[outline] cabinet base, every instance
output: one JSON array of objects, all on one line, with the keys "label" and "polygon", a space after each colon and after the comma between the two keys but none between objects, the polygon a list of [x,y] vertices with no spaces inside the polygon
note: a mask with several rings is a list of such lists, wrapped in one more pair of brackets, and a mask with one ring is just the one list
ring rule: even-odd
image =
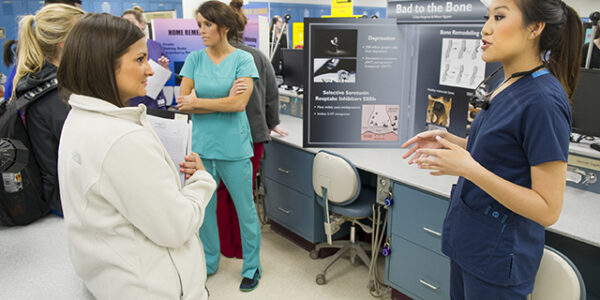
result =
[{"label": "cabinet base", "polygon": [[413,299],[409,297],[398,291],[394,289],[392,289],[392,300],[411,300]]},{"label": "cabinet base", "polygon": [[306,250],[306,251],[310,251],[315,249],[315,245],[306,240],[295,233],[280,225],[272,220],[270,220],[271,228],[273,231],[285,237],[293,242],[300,247]]}]

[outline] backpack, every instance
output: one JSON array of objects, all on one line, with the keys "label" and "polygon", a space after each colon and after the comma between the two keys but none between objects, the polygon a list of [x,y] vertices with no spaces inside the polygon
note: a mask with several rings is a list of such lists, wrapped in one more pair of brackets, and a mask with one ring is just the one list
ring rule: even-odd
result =
[{"label": "backpack", "polygon": [[[13,101],[0,103],[0,139],[4,140],[0,143],[10,149],[0,148],[0,158],[2,158],[0,184],[0,226],[26,225],[48,214],[49,206],[43,197],[43,187],[39,167],[31,149],[31,143],[23,121],[18,113],[44,95],[57,88],[57,80],[54,75],[49,80],[26,92],[21,97],[14,99],[17,95],[13,95]],[[19,163],[10,163],[11,159]]]}]

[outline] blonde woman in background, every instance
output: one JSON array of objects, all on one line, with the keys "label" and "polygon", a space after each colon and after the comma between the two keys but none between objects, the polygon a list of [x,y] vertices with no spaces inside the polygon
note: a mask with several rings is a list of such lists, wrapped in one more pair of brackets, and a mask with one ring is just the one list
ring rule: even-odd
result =
[{"label": "blonde woman in background", "polygon": [[[34,15],[24,16],[19,22],[17,66],[14,82],[14,94],[16,99],[26,92],[38,87],[55,78],[57,69],[60,64],[63,45],[69,33],[74,26],[86,13],[82,10],[72,5],[60,4],[50,4],[45,6]],[[27,131],[29,135],[34,156],[40,168],[43,190],[43,198],[49,205],[51,212],[62,217],[62,207],[60,198],[57,171],[58,146],[63,124],[69,110],[68,106],[60,100],[58,90],[54,89],[27,106],[24,118]]]}]

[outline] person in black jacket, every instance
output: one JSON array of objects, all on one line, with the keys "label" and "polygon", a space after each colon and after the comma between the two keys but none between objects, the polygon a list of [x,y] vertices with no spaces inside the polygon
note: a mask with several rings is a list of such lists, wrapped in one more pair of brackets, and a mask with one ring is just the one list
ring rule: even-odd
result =
[{"label": "person in black jacket", "polygon": [[[68,34],[73,27],[86,13],[82,10],[74,6],[62,4],[49,4],[40,9],[35,16],[31,15],[24,16],[19,23],[17,71],[15,77],[14,93],[17,98],[27,91],[37,87],[56,77],[57,68],[60,63],[60,57],[62,50],[62,46]],[[69,110],[67,104],[63,102],[59,96],[59,91],[55,89],[28,106],[24,113],[24,120],[31,143],[33,152],[40,169],[43,187],[43,197],[48,203],[52,212],[62,217],[62,206],[60,200],[57,171],[58,145],[63,124]]]}]

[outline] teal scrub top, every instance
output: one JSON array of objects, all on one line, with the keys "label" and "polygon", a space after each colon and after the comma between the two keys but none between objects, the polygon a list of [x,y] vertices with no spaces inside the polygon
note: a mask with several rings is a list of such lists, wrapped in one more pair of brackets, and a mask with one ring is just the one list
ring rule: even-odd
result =
[{"label": "teal scrub top", "polygon": [[[193,114],[192,150],[205,159],[234,160],[249,158],[253,156],[253,147],[250,128],[246,112],[217,112],[206,114]],[[250,77],[256,81],[259,77],[252,55],[242,50],[237,49],[218,64],[214,64],[204,49],[192,53],[187,57],[179,75],[192,79],[194,83],[194,89],[198,98],[207,98],[211,99],[227,97],[234,80],[243,77]]]}]

